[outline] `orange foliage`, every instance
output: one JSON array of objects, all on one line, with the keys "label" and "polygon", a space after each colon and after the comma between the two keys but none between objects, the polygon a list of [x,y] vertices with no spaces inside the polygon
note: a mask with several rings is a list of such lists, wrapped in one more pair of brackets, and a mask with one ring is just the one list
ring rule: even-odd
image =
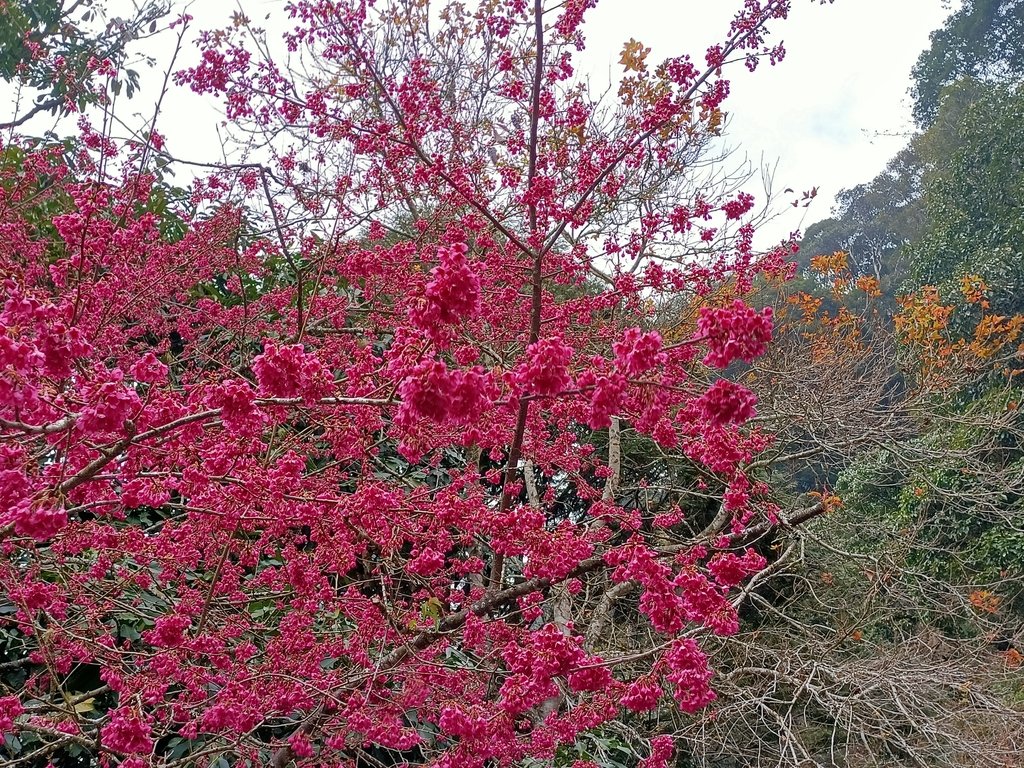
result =
[{"label": "orange foliage", "polygon": [[837,251],[829,255],[820,255],[812,258],[810,264],[812,270],[822,274],[832,274],[844,272],[848,270],[848,254],[843,251]]},{"label": "orange foliage", "polygon": [[866,349],[863,334],[864,319],[842,306],[835,315],[823,310],[823,299],[803,291],[785,296],[785,303],[777,308],[775,322],[779,338],[794,332],[802,339],[808,363],[819,366],[829,366],[862,352]]},{"label": "orange foliage", "polygon": [[836,251],[831,254],[814,256],[810,261],[810,270],[824,277],[832,277],[831,290],[835,298],[841,298],[850,292],[852,286],[866,294],[870,298],[878,298],[882,296],[878,279],[867,275],[854,278],[848,263],[848,254],[843,251]]},{"label": "orange foliage", "polygon": [[828,490],[821,492],[808,492],[809,496],[819,499],[823,506],[826,513],[830,513],[838,511],[845,508],[841,497]]},{"label": "orange foliage", "polygon": [[917,293],[902,297],[898,300],[902,311],[895,317],[896,328],[906,342],[926,348],[941,349],[940,356],[947,356],[949,343],[946,334],[950,318],[955,308],[951,306],[942,304],[937,289],[931,286],[925,286]]},{"label": "orange foliage", "polygon": [[988,309],[990,305],[987,299],[988,288],[986,283],[980,276],[974,275],[965,275],[961,280],[961,291],[968,302],[974,304],[978,304],[984,309]]},{"label": "orange foliage", "polygon": [[645,62],[647,57],[651,51],[651,47],[645,47],[641,42],[631,38],[628,42],[624,44],[619,63],[623,65],[624,71],[645,72],[647,68]]},{"label": "orange foliage", "polygon": [[857,288],[865,293],[872,298],[877,298],[883,296],[880,289],[879,282],[876,278],[868,276],[862,276],[856,280],[855,284]]},{"label": "orange foliage", "polygon": [[804,321],[809,322],[817,317],[823,303],[823,300],[805,292],[799,292],[786,298],[787,303],[797,309],[801,314]]},{"label": "orange foliage", "polygon": [[969,594],[969,601],[974,608],[982,612],[992,614],[998,612],[1001,602],[1001,598],[990,591],[984,590],[975,590]]},{"label": "orange foliage", "polygon": [[996,315],[985,315],[981,319],[975,329],[973,340],[969,344],[970,351],[979,358],[984,359],[992,358],[1001,350],[1019,339],[1024,328],[1024,316],[1018,315],[1009,318]]},{"label": "orange foliage", "polygon": [[[982,279],[974,276],[966,276],[962,281],[961,287],[965,300],[982,311],[970,338],[958,338],[950,328],[950,320],[957,307],[942,303],[937,288],[926,286],[917,293],[899,299],[901,309],[895,319],[896,327],[903,341],[917,348],[921,359],[922,371],[926,376],[933,375],[942,370],[960,368],[970,371],[978,369],[982,364],[1010,351],[1011,345],[1018,344],[1024,334],[1024,315],[1005,316],[988,314],[987,287]],[[1024,350],[1023,346],[1011,351],[1019,357]],[[1014,375],[1018,371],[1006,369],[1007,375]]]}]

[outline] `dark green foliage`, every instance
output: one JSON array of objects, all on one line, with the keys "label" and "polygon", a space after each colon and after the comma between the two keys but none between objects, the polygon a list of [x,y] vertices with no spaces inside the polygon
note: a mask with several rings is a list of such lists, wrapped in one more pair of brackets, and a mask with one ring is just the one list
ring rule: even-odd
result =
[{"label": "dark green foliage", "polygon": [[99,94],[88,84],[98,62],[109,60],[118,71],[118,77],[111,82],[113,94],[123,92],[130,98],[139,88],[139,73],[131,67],[128,49],[131,43],[156,30],[157,22],[170,11],[166,0],[149,0],[135,5],[129,18],[108,18],[103,6],[91,0],[4,0],[0,5],[0,78],[26,88],[34,97],[33,102],[6,121],[0,121],[0,127],[19,127],[36,114],[64,114],[97,102]]},{"label": "dark green foliage", "polygon": [[990,289],[993,310],[1003,315],[1024,311],[1021,289],[1024,280],[1024,91],[1005,85],[988,85],[967,81],[950,89],[933,126],[917,141],[926,167],[922,182],[927,223],[925,230],[909,250],[913,283],[936,285],[947,297],[956,293],[962,276],[972,274],[982,277]]},{"label": "dark green foliage", "polygon": [[946,23],[932,34],[930,47],[922,53],[913,70],[914,118],[920,128],[928,127],[937,117],[945,88],[964,78],[1006,82],[1018,79],[1024,74],[1024,2],[1020,0],[965,0],[960,10],[950,16]]},{"label": "dark green foliage", "polygon": [[32,54],[27,41],[39,42],[55,33],[61,17],[62,5],[59,0],[15,0],[0,4],[0,77],[8,81],[14,79],[19,73],[19,69],[31,60]]}]

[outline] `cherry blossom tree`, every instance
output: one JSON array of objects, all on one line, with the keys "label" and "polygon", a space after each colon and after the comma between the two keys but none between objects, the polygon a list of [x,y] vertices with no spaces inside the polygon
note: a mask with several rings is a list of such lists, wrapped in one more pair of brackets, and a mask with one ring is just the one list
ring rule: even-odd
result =
[{"label": "cherry blossom tree", "polygon": [[[653,68],[641,43],[625,45],[618,93],[598,99],[574,73],[591,0],[452,3],[438,13],[425,2],[298,1],[289,6],[291,28],[279,45],[239,11],[228,28],[201,34],[199,62],[177,74],[178,84],[221,97],[244,160],[216,165],[187,191],[169,189],[158,173],[170,158],[155,124],[138,140],[119,142],[82,119],[80,145],[9,142],[0,169],[0,272],[7,297],[0,313],[0,575],[5,591],[0,730],[21,739],[17,762],[86,754],[107,765],[250,764],[479,766],[544,761],[598,727],[673,703],[689,714],[715,701],[714,674],[702,643],[739,627],[733,593],[767,563],[748,543],[786,518],[792,525],[820,513],[821,503],[787,516],[766,486],[744,472],[773,438],[754,424],[756,397],[725,373],[762,355],[773,337],[772,311],[751,309],[741,298],[757,278],[785,276],[792,245],[754,249],[755,200],[700,164],[722,127],[728,73],[784,57],[768,32],[790,12],[788,0],[745,0],[717,42],[698,57],[676,56]],[[684,500],[654,509],[621,487],[623,444],[640,439],[680,458],[703,495],[699,511]],[[642,617],[634,646],[624,651],[602,643],[602,629],[630,590]],[[667,765],[674,747],[668,732],[637,748],[648,768]],[[659,331],[659,309],[683,296],[690,308],[668,341]]]}]

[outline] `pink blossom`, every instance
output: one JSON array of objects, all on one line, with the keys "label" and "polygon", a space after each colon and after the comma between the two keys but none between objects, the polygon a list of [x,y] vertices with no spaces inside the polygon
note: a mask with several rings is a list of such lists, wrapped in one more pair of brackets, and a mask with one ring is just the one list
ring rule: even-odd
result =
[{"label": "pink blossom", "polygon": [[768,306],[758,313],[737,298],[731,306],[716,309],[705,307],[701,308],[698,323],[698,337],[706,341],[708,351],[704,359],[705,364],[724,369],[738,358],[749,363],[764,352],[772,338],[772,309]]},{"label": "pink blossom", "polygon": [[628,386],[628,381],[622,373],[616,372],[608,374],[597,375],[592,371],[585,371],[579,378],[577,383],[580,388],[592,387],[588,421],[588,425],[593,429],[605,429],[610,426],[612,417],[618,414],[623,405]]},{"label": "pink blossom", "polygon": [[148,383],[157,383],[165,380],[168,372],[168,367],[158,359],[153,352],[148,352],[134,363],[131,369],[132,376],[138,381]]},{"label": "pink blossom", "polygon": [[472,716],[461,709],[453,706],[443,707],[437,726],[446,734],[464,739],[478,739],[485,737],[487,729],[486,721],[478,716]]},{"label": "pink blossom", "polygon": [[668,768],[671,759],[675,749],[673,737],[666,735],[661,735],[653,738],[650,741],[651,752],[649,756],[640,762],[639,768]]},{"label": "pink blossom", "polygon": [[650,711],[656,708],[662,696],[662,689],[657,680],[649,676],[644,676],[630,683],[620,700],[623,706],[633,712],[641,712]]},{"label": "pink blossom", "polygon": [[731,511],[741,510],[745,508],[750,498],[750,484],[748,478],[742,473],[738,473],[730,481],[723,495],[723,505],[726,510]]},{"label": "pink blossom", "polygon": [[726,202],[722,208],[728,219],[738,219],[753,208],[755,201],[754,197],[750,194],[745,192],[740,192],[735,199]]},{"label": "pink blossom", "polygon": [[715,556],[708,564],[708,571],[712,573],[718,583],[725,587],[733,587],[737,585],[749,576],[763,569],[767,563],[764,557],[752,549],[748,549],[742,557],[732,553],[721,553]]},{"label": "pink blossom", "polygon": [[443,360],[435,359],[426,359],[415,365],[398,389],[402,401],[397,418],[399,423],[408,424],[422,418],[428,419],[439,423],[444,421],[448,416],[455,393],[455,382]]},{"label": "pink blossom", "polygon": [[716,698],[714,691],[709,687],[713,675],[706,656],[699,648],[694,640],[688,638],[675,641],[665,655],[664,659],[670,670],[665,679],[674,684],[674,697],[682,710],[691,713],[698,711]]},{"label": "pink blossom", "polygon": [[255,393],[249,383],[240,379],[227,379],[206,394],[205,402],[208,406],[221,409],[221,418],[228,431],[236,435],[252,436],[262,430],[266,417],[255,404]]},{"label": "pink blossom", "polygon": [[55,506],[45,502],[32,502],[26,499],[18,502],[10,512],[13,518],[15,532],[42,541],[53,537],[68,525],[68,518],[67,513],[61,506]]},{"label": "pink blossom", "polygon": [[80,411],[76,424],[77,428],[88,433],[102,433],[121,432],[125,427],[125,423],[136,415],[141,406],[141,401],[137,393],[123,382],[123,373],[119,370],[107,372],[109,379],[88,386],[84,388],[89,404]]},{"label": "pink blossom", "polygon": [[25,457],[24,452],[14,445],[0,444],[0,510],[9,510],[28,497],[30,489],[29,479],[24,470]]},{"label": "pink blossom", "polygon": [[301,344],[279,346],[276,342],[266,341],[262,354],[253,359],[252,368],[257,380],[261,395],[286,398],[300,397],[309,404],[330,393],[333,387],[333,377],[316,356],[306,352]]},{"label": "pink blossom", "polygon": [[480,279],[466,259],[468,248],[465,243],[458,242],[451,245],[438,248],[439,264],[431,270],[431,280],[427,283],[423,297],[411,312],[411,319],[416,327],[429,333],[434,333],[439,325],[451,325],[474,318],[479,312],[480,290]]},{"label": "pink blossom", "polygon": [[603,660],[599,657],[593,657],[588,660],[588,665],[600,665],[598,666],[591,666],[571,672],[568,677],[568,682],[570,689],[577,692],[586,691],[598,691],[607,688],[613,681],[612,675],[609,669],[601,664]]},{"label": "pink blossom", "polygon": [[735,634],[739,628],[738,614],[725,595],[723,590],[700,573],[690,570],[681,573],[673,579],[673,585],[678,591],[682,604],[681,608],[686,620],[702,623],[718,635],[725,636]]},{"label": "pink blossom", "polygon": [[124,482],[121,491],[121,502],[127,508],[134,508],[144,506],[159,507],[168,501],[170,494],[161,484],[149,479],[136,479]]},{"label": "pink blossom", "polygon": [[667,355],[661,351],[662,341],[660,334],[656,331],[643,332],[637,327],[626,329],[621,340],[613,343],[613,350],[616,356],[616,366],[628,376],[635,377],[643,374],[657,366],[666,363]]},{"label": "pink blossom", "polygon": [[156,647],[165,648],[171,648],[181,645],[185,638],[187,629],[191,626],[191,621],[187,616],[177,615],[159,617],[153,629],[143,633],[143,639]]},{"label": "pink blossom", "polygon": [[757,397],[745,387],[725,379],[719,379],[696,402],[704,418],[713,425],[741,424],[756,416]]},{"label": "pink blossom", "polygon": [[445,564],[445,554],[429,547],[423,550],[408,562],[407,569],[409,572],[424,576],[431,575],[442,569]]},{"label": "pink blossom", "polygon": [[515,380],[525,391],[544,396],[554,396],[571,387],[572,381],[568,368],[572,355],[572,348],[564,342],[561,335],[542,339],[530,345],[526,351],[525,360],[515,372]]},{"label": "pink blossom", "polygon": [[23,713],[24,708],[19,699],[15,696],[7,696],[0,699],[0,735],[10,732],[13,727],[15,720]]},{"label": "pink blossom", "polygon": [[447,415],[455,422],[468,425],[474,423],[490,406],[498,394],[491,375],[480,366],[475,366],[467,370],[458,370],[451,374],[451,397]]},{"label": "pink blossom", "polygon": [[110,720],[102,727],[102,743],[109,749],[122,754],[146,754],[152,751],[153,743],[150,736],[151,728],[137,714],[127,707],[120,707],[112,711]]}]

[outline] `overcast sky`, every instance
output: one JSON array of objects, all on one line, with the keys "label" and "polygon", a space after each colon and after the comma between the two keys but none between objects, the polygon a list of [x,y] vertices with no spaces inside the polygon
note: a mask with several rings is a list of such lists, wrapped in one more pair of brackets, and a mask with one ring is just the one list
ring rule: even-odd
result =
[{"label": "overcast sky", "polygon": [[[819,197],[809,210],[792,210],[765,228],[774,239],[828,216],[836,192],[872,179],[903,146],[912,127],[908,92],[911,67],[928,44],[929,33],[940,26],[952,9],[939,0],[839,0],[823,6],[815,0],[794,0],[790,19],[776,25],[772,40],[785,42],[787,58],[775,68],[764,65],[751,75],[741,67],[733,68],[731,95],[724,107],[730,114],[727,142],[755,162],[777,167],[774,186],[777,192],[789,187],[799,191],[819,186]],[[718,39],[737,3],[730,0],[706,0],[699,2],[652,0],[602,0],[590,21],[588,55],[615,64],[622,42],[633,36],[652,48],[651,60],[657,61],[679,52],[691,52],[697,60],[712,39]]]},{"label": "overcast sky", "polygon": [[[732,67],[732,94],[724,107],[730,115],[726,142],[755,163],[776,167],[775,190],[820,188],[819,200],[808,210],[791,210],[768,227],[765,236],[772,241],[828,215],[836,191],[871,179],[905,143],[909,128],[909,70],[928,42],[928,36],[951,11],[943,0],[839,0],[823,6],[816,0],[794,0],[791,18],[776,24],[772,42],[783,41],[789,53],[777,68],[764,65],[751,75],[741,65]],[[598,86],[622,71],[617,61],[624,42],[634,37],[653,49],[649,61],[656,62],[669,56],[689,52],[699,63],[708,44],[720,41],[740,0],[601,0],[585,24],[588,42],[581,68]],[[170,150],[178,156],[200,160],[218,160],[220,141],[216,128],[219,119],[209,97],[200,97],[178,89],[165,99],[160,128],[168,137]],[[192,30],[223,26],[240,6],[259,25],[268,12],[279,18],[285,4],[280,0],[195,0],[188,11],[196,18]],[[163,73],[156,71],[147,74],[142,95],[133,100],[131,109],[148,116]],[[167,65],[171,50],[168,36],[146,50],[158,60],[158,69]],[[179,65],[186,65],[195,59],[194,47],[184,50]],[[130,0],[111,0],[112,7]]]}]

